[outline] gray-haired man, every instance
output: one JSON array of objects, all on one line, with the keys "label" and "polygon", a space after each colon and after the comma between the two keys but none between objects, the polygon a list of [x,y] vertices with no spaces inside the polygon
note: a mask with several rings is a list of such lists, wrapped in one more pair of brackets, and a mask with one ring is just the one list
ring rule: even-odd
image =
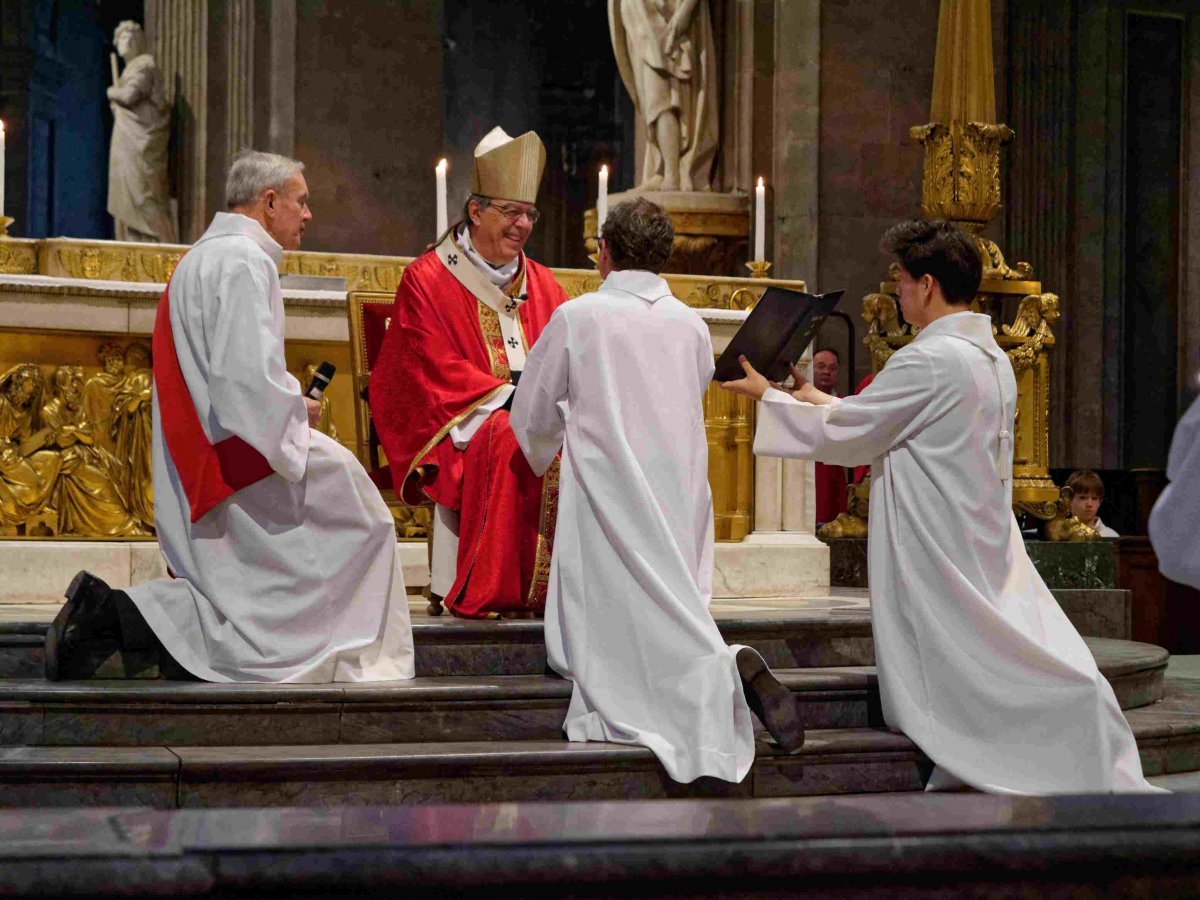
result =
[{"label": "gray-haired man", "polygon": [[283,341],[284,310],[278,274],[284,248],[297,249],[310,216],[302,163],[272,154],[247,152],[235,159],[227,180],[227,206],[177,267],[160,302],[153,343],[155,521],[161,548],[174,577],[118,591],[86,572],[79,573],[66,593],[68,601],[46,635],[46,666],[49,679],[91,676],[115,641],[129,669],[141,661],[129,651],[158,651],[160,670],[177,665],[195,677],[211,681],[322,682],[408,678],[413,676],[412,636],[391,515],[357,459],[341,445],[310,428],[320,404],[302,397],[300,384],[286,370]]}]

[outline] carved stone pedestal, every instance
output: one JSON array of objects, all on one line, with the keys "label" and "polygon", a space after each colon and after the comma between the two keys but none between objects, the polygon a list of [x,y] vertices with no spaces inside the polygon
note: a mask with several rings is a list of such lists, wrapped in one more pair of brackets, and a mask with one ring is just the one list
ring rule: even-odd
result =
[{"label": "carved stone pedestal", "polygon": [[[674,251],[665,271],[686,274],[743,276],[748,255],[749,223],[749,199],[747,195],[709,192],[681,192],[630,191],[610,195],[608,199],[610,210],[623,201],[641,196],[663,207],[670,215],[676,231]],[[585,211],[584,236],[588,252],[595,253],[598,249],[596,237],[596,209]]]}]

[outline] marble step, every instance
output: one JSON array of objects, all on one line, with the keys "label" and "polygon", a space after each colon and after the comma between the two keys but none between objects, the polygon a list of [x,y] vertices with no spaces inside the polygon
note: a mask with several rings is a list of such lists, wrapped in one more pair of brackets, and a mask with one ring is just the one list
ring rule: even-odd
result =
[{"label": "marble step", "polygon": [[[747,615],[717,617],[719,628],[727,643],[751,645],[760,651],[773,667],[800,668],[874,665],[874,656],[869,609],[863,604],[851,608],[808,612],[768,611]],[[540,620],[473,621],[442,617],[414,616],[413,629],[418,676],[459,676],[542,675],[546,664],[543,624]],[[40,678],[44,670],[42,648],[46,622],[0,623],[0,678]]]},{"label": "marble step", "polygon": [[[760,742],[756,763],[743,783],[736,785],[705,778],[688,786],[672,782],[649,751],[639,747],[555,740],[196,747],[171,744],[152,747],[0,747],[0,807],[136,806],[171,807],[237,807],[362,805],[720,797],[745,798],[918,791],[930,763],[905,736],[874,728],[813,729],[804,748],[790,757]],[[1148,777],[1200,771],[1200,681],[1171,679],[1163,702],[1126,713],[1138,741]]]},{"label": "marble step", "polygon": [[[778,610],[718,615],[716,621],[724,639],[731,644],[743,644],[756,648],[773,668],[861,667],[875,664],[869,607],[861,605],[801,611]],[[421,676],[469,676],[542,675],[546,663],[543,624],[538,620],[474,621],[416,616],[413,622],[417,674]],[[5,679],[42,677],[44,669],[42,646],[46,622],[0,623],[0,684]],[[1113,638],[1085,638],[1095,653],[1102,654],[1102,668],[1108,675],[1132,675],[1117,648],[1123,643]],[[1130,646],[1131,661],[1136,670],[1159,670],[1166,665],[1166,651],[1143,644]],[[1156,699],[1151,685],[1149,699],[1131,701],[1135,703]]]},{"label": "marble step", "polygon": [[978,795],[907,794],[795,799],[473,804],[373,807],[241,809],[49,809],[0,812],[0,895],[7,897],[329,897],[386,898],[431,896],[481,900],[503,897],[670,897],[753,898],[798,896],[857,900],[951,898],[1184,897],[1200,894],[1200,796],[1013,797]]},{"label": "marble step", "polygon": [[[516,676],[423,676],[404,682],[351,684],[285,685],[103,680],[53,683],[38,679],[0,679],[0,746],[116,746],[181,745],[360,744],[399,741],[414,742],[557,739],[570,694],[570,684],[562,679],[520,675]],[[802,703],[809,728],[848,728],[882,724],[875,669],[861,666],[775,670]],[[1088,639],[1124,710],[1144,706],[1162,698],[1167,653],[1158,648],[1136,643]]]},{"label": "marble step", "polygon": [[[331,744],[414,743],[501,740],[558,740],[572,690],[568,681],[540,676],[495,676],[421,677],[405,682],[334,685],[237,685],[152,681],[47,682],[43,680],[9,680],[0,682],[0,746],[97,746]],[[846,728],[882,724],[875,673],[869,666],[802,670],[777,670],[777,674],[802,702],[809,728]]]}]

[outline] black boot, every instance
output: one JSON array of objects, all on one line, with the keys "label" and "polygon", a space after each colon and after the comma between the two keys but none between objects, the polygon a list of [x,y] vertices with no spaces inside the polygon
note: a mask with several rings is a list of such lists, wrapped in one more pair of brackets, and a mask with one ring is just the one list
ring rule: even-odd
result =
[{"label": "black boot", "polygon": [[45,641],[45,666],[46,678],[53,681],[66,677],[87,677],[88,661],[94,657],[97,665],[119,648],[119,617],[112,590],[104,581],[85,571],[80,571],[73,579],[65,594],[67,601],[48,628]]},{"label": "black boot", "polygon": [[805,732],[800,705],[791,692],[776,679],[763,659],[757,652],[749,648],[742,648],[736,655],[737,668],[742,681],[744,695],[751,709],[764,725],[775,741],[789,754],[804,746]]}]

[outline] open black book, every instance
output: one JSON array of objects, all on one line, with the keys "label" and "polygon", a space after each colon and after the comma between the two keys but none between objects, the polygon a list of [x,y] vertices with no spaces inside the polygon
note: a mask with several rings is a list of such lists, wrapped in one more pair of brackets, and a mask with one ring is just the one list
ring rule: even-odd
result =
[{"label": "open black book", "polygon": [[845,292],[840,290],[818,295],[769,286],[717,361],[714,378],[718,381],[736,380],[745,376],[738,359],[743,354],[756,370],[772,381],[781,382],[789,376],[788,363],[798,361],[827,317]]}]

